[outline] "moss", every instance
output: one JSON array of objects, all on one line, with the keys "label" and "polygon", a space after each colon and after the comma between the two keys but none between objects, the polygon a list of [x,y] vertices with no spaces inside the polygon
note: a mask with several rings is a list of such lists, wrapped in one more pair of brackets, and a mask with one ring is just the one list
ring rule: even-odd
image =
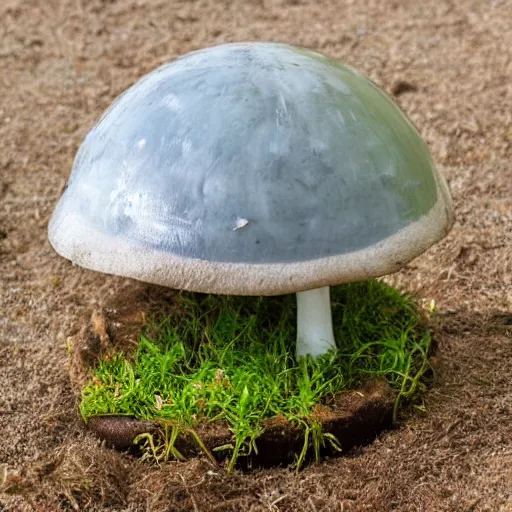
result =
[{"label": "moss", "polygon": [[[92,415],[125,414],[179,426],[166,442],[172,447],[180,430],[188,435],[201,423],[220,421],[228,424],[235,441],[224,449],[232,451],[230,467],[234,465],[238,457],[251,454],[257,447],[257,439],[262,434],[264,420],[277,416],[304,429],[306,446],[298,457],[298,467],[303,462],[305,450],[327,443],[337,447],[337,440],[324,433],[312,413],[316,406],[326,403],[338,393],[359,387],[376,378],[385,378],[396,391],[395,417],[404,401],[417,400],[424,389],[422,378],[429,367],[427,357],[431,343],[430,334],[413,299],[380,281],[371,281],[331,288],[334,333],[339,350],[318,358],[295,358],[296,310],[295,296],[267,297],[233,297],[183,293],[178,298],[184,314],[159,321],[150,320],[144,329],[134,359],[119,354],[102,361],[83,392],[81,411],[85,419]],[[180,456],[174,449],[157,450],[146,436],[145,444],[151,454],[166,453],[165,458]]]}]

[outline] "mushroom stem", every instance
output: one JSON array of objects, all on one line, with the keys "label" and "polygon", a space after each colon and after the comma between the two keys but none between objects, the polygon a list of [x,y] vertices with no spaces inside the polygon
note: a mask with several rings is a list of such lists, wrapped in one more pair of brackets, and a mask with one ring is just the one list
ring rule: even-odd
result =
[{"label": "mushroom stem", "polygon": [[332,320],[330,298],[330,290],[328,286],[303,292],[297,292],[297,357],[304,356],[310,354],[313,358],[326,353],[330,350],[336,350],[336,346],[334,338]]}]

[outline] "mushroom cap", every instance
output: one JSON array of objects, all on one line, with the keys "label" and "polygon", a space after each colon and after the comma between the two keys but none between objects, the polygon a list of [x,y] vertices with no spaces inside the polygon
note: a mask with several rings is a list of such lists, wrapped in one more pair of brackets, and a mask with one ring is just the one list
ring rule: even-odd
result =
[{"label": "mushroom cap", "polygon": [[450,194],[418,132],[394,102],[368,78],[317,53],[282,44],[248,43],[223,45],[190,53],[149,73],[120,96],[87,135],[77,155],[67,187],[56,208],[49,226],[49,240],[59,254],[86,268],[176,288],[209,293],[251,295],[281,294],[375,277],[395,271],[447,234],[453,222]]}]

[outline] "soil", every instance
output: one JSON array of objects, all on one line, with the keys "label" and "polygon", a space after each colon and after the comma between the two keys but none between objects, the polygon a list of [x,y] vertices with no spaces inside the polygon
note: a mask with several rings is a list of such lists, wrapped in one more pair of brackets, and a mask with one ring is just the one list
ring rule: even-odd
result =
[{"label": "soil", "polygon": [[[12,511],[108,510],[131,511],[512,511],[512,63],[512,4],[510,0],[424,0],[418,3],[399,0],[356,2],[352,0],[172,0],[3,0],[0,4],[0,98],[0,509]],[[246,40],[280,41],[315,49],[360,69],[392,94],[420,130],[452,189],[457,222],[447,238],[388,280],[427,301],[435,299],[438,305],[437,350],[434,385],[427,395],[424,410],[410,416],[398,428],[381,433],[373,443],[304,469],[297,475],[284,467],[229,474],[202,458],[156,466],[141,463],[131,455],[110,450],[82,428],[69,376],[66,341],[86,314],[134,283],[78,268],[54,254],[46,239],[48,218],[67,180],[76,149],[96,119],[120,92],[154,67],[188,51],[220,42]]]},{"label": "soil", "polygon": [[[320,449],[320,457],[331,456],[348,453],[354,446],[362,446],[373,440],[384,429],[392,425],[394,395],[386,382],[372,382],[364,389],[343,393],[333,405],[320,407],[314,413],[316,421],[322,426],[323,432],[334,435],[339,442],[339,449],[327,444]],[[296,460],[304,445],[304,433],[297,425],[291,424],[283,417],[275,416],[262,422],[263,432],[257,439],[258,453],[254,452],[247,456],[241,456],[237,462],[237,469],[253,470],[255,468],[292,465]],[[132,417],[120,415],[89,416],[86,427],[104,441],[107,446],[128,451],[136,456],[142,455],[139,446],[134,446],[136,438],[141,434],[150,433],[156,441],[163,442],[163,432],[156,421],[140,420]],[[213,423],[206,423],[195,426],[194,431],[201,441],[202,447],[191,434],[182,433],[175,443],[176,448],[185,459],[202,455],[207,455],[215,466],[218,462],[222,468],[231,451],[218,451],[222,447],[234,442],[233,435],[227,423],[218,421]],[[313,453],[308,453],[307,462],[313,461]]]}]

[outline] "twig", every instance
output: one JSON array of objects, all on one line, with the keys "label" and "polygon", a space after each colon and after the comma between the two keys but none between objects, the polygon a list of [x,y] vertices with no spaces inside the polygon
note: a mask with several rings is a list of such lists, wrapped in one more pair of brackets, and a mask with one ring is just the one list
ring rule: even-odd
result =
[{"label": "twig", "polygon": [[310,496],[307,501],[307,502],[310,506],[313,511],[313,512],[317,512],[317,509]]},{"label": "twig", "polygon": [[285,499],[290,495],[286,494],[279,497],[270,503],[270,504],[271,507],[275,507],[278,503]]},{"label": "twig", "polygon": [[185,489],[191,500],[193,507],[194,512],[199,512],[199,510],[196,502],[194,497],[190,491],[187,485],[183,476],[184,475],[179,474],[179,475],[183,482],[183,485]]}]

